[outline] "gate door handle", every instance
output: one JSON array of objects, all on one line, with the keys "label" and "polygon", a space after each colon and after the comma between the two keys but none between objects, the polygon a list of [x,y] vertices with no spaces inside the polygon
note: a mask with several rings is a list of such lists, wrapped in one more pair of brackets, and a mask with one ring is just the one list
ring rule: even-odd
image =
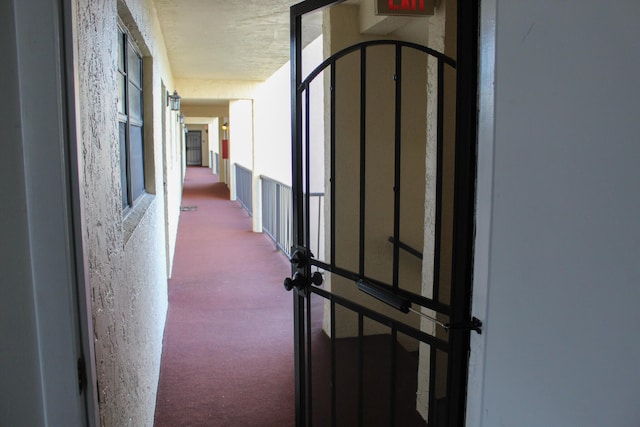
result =
[{"label": "gate door handle", "polygon": [[[293,276],[293,278],[285,278],[284,282],[284,286],[287,291],[291,291],[294,287],[298,290],[302,290],[307,286],[307,282],[304,276],[301,272],[296,272]],[[313,273],[310,282],[316,286],[320,286],[323,281],[323,275],[317,271]]]},{"label": "gate door handle", "polygon": [[446,331],[453,330],[463,330],[474,331],[482,335],[482,321],[474,317],[468,322],[452,324],[448,323],[444,323],[434,317],[421,312],[413,308],[411,302],[407,299],[393,293],[361,279],[357,281],[358,289],[404,313],[412,312],[436,324],[441,327]]},{"label": "gate door handle", "polygon": [[361,279],[357,281],[358,289],[379,300],[387,304],[404,313],[408,313],[411,309],[411,302],[408,300],[397,295],[391,293],[379,287],[365,281]]},{"label": "gate door handle", "polygon": [[298,290],[300,290],[304,289],[305,285],[305,280],[303,274],[299,272],[296,272],[293,276],[293,278],[285,278],[284,282],[284,286],[287,291],[290,291],[295,288]]}]

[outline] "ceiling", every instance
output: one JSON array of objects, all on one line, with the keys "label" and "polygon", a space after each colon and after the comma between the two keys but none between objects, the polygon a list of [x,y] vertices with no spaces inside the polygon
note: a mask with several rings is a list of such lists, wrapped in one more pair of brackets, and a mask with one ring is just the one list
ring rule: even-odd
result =
[{"label": "ceiling", "polygon": [[[301,0],[154,0],[174,78],[182,79],[264,81],[289,60],[289,7]],[[304,21],[305,35],[306,41],[311,41],[321,33],[321,14],[314,14],[313,18]]]}]

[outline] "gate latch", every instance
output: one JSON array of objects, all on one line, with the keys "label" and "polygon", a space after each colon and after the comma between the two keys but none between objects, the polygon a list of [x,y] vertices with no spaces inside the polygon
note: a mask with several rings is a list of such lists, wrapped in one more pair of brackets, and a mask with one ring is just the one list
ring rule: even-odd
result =
[{"label": "gate latch", "polygon": [[317,271],[310,276],[308,276],[309,268],[309,251],[305,248],[299,247],[294,249],[290,260],[292,267],[292,277],[284,279],[284,286],[287,291],[294,289],[301,295],[306,297],[308,293],[308,287],[312,284],[319,286],[323,283],[323,277],[321,273]]}]

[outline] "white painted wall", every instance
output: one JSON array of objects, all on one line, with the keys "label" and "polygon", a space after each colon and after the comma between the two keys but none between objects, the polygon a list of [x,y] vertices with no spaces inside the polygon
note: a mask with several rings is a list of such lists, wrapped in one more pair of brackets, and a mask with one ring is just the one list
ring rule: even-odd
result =
[{"label": "white painted wall", "polygon": [[235,176],[235,169],[234,165],[237,164],[251,170],[253,169],[253,101],[249,99],[233,100],[229,102],[229,162],[231,175],[231,179],[229,184],[230,188],[231,199],[236,201]]},{"label": "white painted wall", "polygon": [[290,76],[290,63],[286,63],[256,91],[254,103],[255,113],[255,174],[264,175],[291,186],[291,127]]},{"label": "white painted wall", "polygon": [[[325,98],[324,79],[319,75],[311,85],[309,98],[310,114],[309,134],[310,158],[309,184],[311,193],[324,192],[325,188],[325,173],[324,156],[325,151],[324,147],[325,141]],[[302,75],[305,77],[310,73],[324,60],[323,53],[323,38],[321,35],[304,48],[302,52]],[[316,207],[312,206],[309,209],[315,212]],[[312,235],[317,230],[311,230]]]},{"label": "white painted wall", "polygon": [[638,104],[640,97],[640,3],[632,0],[611,2],[599,0],[547,2],[483,0],[482,4],[480,137],[474,314],[484,321],[483,335],[472,334],[472,355],[467,419],[469,427],[609,426],[632,427],[640,425],[639,387],[640,261],[640,191]]},{"label": "white painted wall", "polygon": [[[291,185],[291,127],[290,62],[287,62],[256,91],[254,103],[255,115],[255,163],[256,169],[259,173],[279,181],[287,185]],[[319,114],[312,124],[311,133],[311,140],[318,149],[323,149],[324,133],[324,122],[323,118],[324,104],[324,92],[322,87],[314,87],[311,93],[310,103],[313,111]],[[318,37],[303,50],[303,75],[307,74],[317,66],[322,60],[322,37]],[[312,191],[321,191],[324,187],[323,177],[316,174],[313,178]],[[322,153],[316,154],[311,158],[315,165],[314,170],[323,170]]]},{"label": "white painted wall", "polygon": [[[260,186],[259,177],[262,175],[290,186],[292,181],[291,150],[291,127],[290,62],[287,62],[256,91],[254,102],[254,181],[255,179],[254,192],[259,194]],[[310,135],[311,147],[311,192],[324,192],[324,98],[323,79],[319,77],[312,87],[310,95],[311,113],[315,116],[311,124]],[[322,62],[323,37],[318,37],[303,50],[303,75],[307,74]],[[318,236],[318,226],[315,221],[312,226],[311,235]],[[320,245],[320,250],[314,249],[317,256],[323,256],[324,245]],[[312,209],[314,213],[318,212],[317,199],[314,199]],[[315,240],[311,247],[319,248]],[[262,231],[260,225],[255,231]],[[254,216],[254,221],[261,219]],[[320,234],[323,241],[323,230]]]},{"label": "white painted wall", "polygon": [[237,163],[251,170],[253,163],[253,101],[248,99],[230,101],[229,131],[230,151],[230,157],[232,164]]},{"label": "white painted wall", "polygon": [[180,94],[185,98],[200,99],[247,99],[251,98],[261,83],[257,81],[243,81],[188,79],[176,79],[176,85]]},{"label": "white painted wall", "polygon": [[[183,126],[177,121],[178,113],[166,108],[166,104],[161,100],[162,107],[158,110],[165,115],[166,137],[164,149],[163,163],[164,195],[167,199],[164,201],[165,209],[165,227],[167,274],[170,278],[172,272],[173,262],[180,211],[179,207],[181,203],[182,195],[183,173]],[[158,102],[155,97],[155,102]]]}]

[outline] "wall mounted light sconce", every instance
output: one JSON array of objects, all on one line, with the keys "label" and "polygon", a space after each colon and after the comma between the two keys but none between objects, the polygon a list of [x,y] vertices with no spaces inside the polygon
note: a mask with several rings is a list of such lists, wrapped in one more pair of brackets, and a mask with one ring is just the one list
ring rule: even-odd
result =
[{"label": "wall mounted light sconce", "polygon": [[224,124],[223,122],[222,129],[226,131],[227,129],[228,131],[228,124],[226,121]]},{"label": "wall mounted light sconce", "polygon": [[184,114],[181,114],[180,117],[180,123],[183,124],[185,123],[185,118]]},{"label": "wall mounted light sconce", "polygon": [[188,129],[187,126],[184,126],[184,133],[187,134],[188,133]]},{"label": "wall mounted light sconce", "polygon": [[179,111],[180,109],[180,102],[181,98],[178,94],[174,89],[174,93],[171,95],[167,90],[167,106],[170,106],[171,110],[174,111]]}]

